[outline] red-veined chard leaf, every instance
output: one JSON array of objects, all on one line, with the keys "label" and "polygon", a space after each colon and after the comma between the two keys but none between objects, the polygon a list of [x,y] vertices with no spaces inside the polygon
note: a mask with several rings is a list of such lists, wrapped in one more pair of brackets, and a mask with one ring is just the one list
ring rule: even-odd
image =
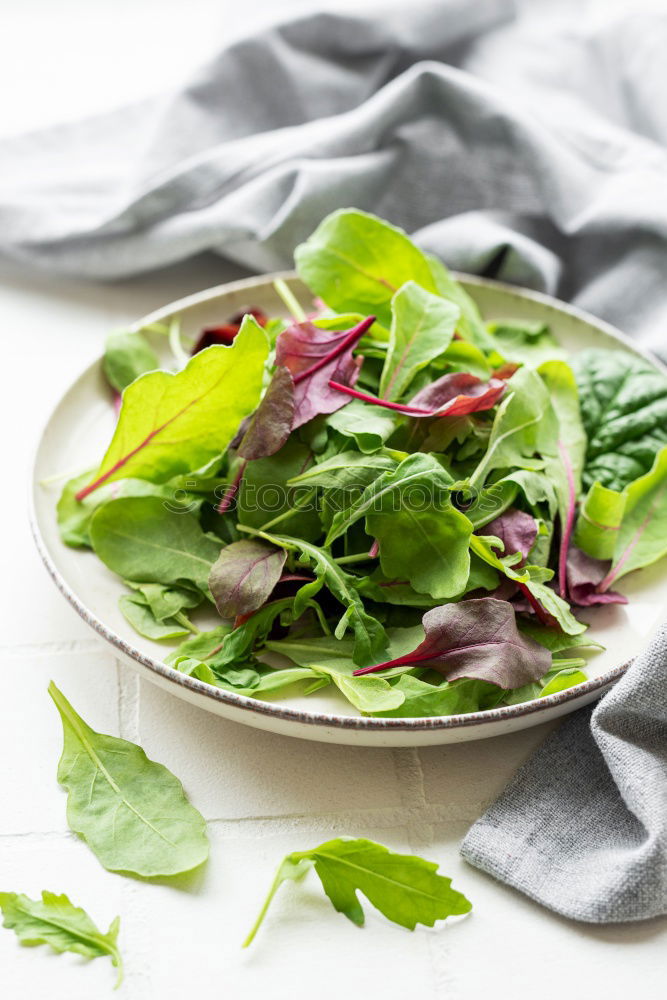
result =
[{"label": "red-veined chard leaf", "polygon": [[350,329],[339,331],[322,329],[309,322],[294,323],[279,334],[276,343],[276,364],[284,366],[292,375],[294,386],[294,411],[293,428],[299,427],[319,414],[331,414],[346,404],[346,400],[328,386],[331,379],[355,384],[362,361],[359,357],[355,358],[352,353],[359,340],[375,321],[375,316],[369,316]]},{"label": "red-veined chard leaf", "polygon": [[461,372],[445,374],[429,386],[421,390],[406,404],[397,403],[375,397],[332,379],[330,385],[332,389],[368,403],[386,408],[412,417],[423,418],[457,417],[490,409],[499,401],[505,391],[506,386],[504,380],[494,379],[484,382],[474,375]]},{"label": "red-veined chard leaf", "polygon": [[615,591],[598,592],[598,587],[609,571],[611,564],[609,560],[598,560],[588,555],[573,545],[568,552],[567,565],[569,598],[573,605],[583,607],[606,604],[627,604],[627,598]]},{"label": "red-veined chard leaf", "polygon": [[114,436],[95,478],[76,495],[81,500],[104,483],[131,477],[162,483],[178,474],[200,468],[226,448],[243,419],[255,409],[260,397],[263,369],[268,353],[268,340],[253,318],[246,317],[232,347],[212,347],[194,356],[182,371],[174,375],[162,372],[147,374],[134,381],[123,393],[123,401]]},{"label": "red-veined chard leaf", "polygon": [[234,618],[254,612],[264,604],[280,579],[287,555],[286,551],[252,539],[242,539],[223,548],[211,570],[208,583],[218,611],[223,618]]},{"label": "red-veined chard leaf", "polygon": [[499,538],[503,543],[505,555],[519,552],[525,561],[537,538],[538,528],[535,518],[528,514],[515,508],[510,508],[501,515],[486,524],[483,530],[485,535]]},{"label": "red-veined chard leaf", "polygon": [[425,638],[410,654],[357,671],[358,675],[405,665],[428,667],[441,673],[450,681],[462,678],[473,678],[491,682],[504,689],[515,688],[537,680],[545,674],[551,665],[551,656],[548,650],[518,631],[514,610],[508,602],[489,598],[480,598],[442,606],[427,612],[423,618]]},{"label": "red-veined chard leaf", "polygon": [[267,326],[268,317],[262,310],[255,308],[250,308],[231,317],[227,323],[218,326],[206,327],[201,333],[192,350],[193,355],[211,346],[230,346],[233,342],[240,330],[243,320],[246,315],[252,316],[261,327]]}]

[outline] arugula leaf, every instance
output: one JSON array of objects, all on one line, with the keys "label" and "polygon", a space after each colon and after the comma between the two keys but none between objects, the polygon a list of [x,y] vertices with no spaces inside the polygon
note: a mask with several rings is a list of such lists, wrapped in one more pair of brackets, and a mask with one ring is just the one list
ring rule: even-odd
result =
[{"label": "arugula leaf", "polygon": [[58,780],[68,791],[67,817],[70,828],[85,840],[103,866],[111,871],[126,872],[142,876],[172,875],[194,869],[206,860],[209,851],[205,821],[198,811],[187,802],[181,783],[164,766],[148,759],[140,747],[123,739],[95,732],[81,718],[52,681],[48,690],[61,716],[64,736],[63,752],[58,767]]},{"label": "arugula leaf", "polygon": [[552,519],[556,514],[558,502],[554,486],[544,472],[520,469],[506,475],[496,483],[490,489],[506,487],[510,485],[516,485],[521,491],[530,507],[535,507],[542,503],[547,503],[549,515]]},{"label": "arugula leaf", "polygon": [[[376,478],[381,471],[393,471],[399,463],[389,454],[382,453],[368,454],[350,451],[345,451],[327,459],[288,481],[288,485],[305,485],[337,490],[362,485],[367,485]],[[346,409],[351,409],[353,404]]]},{"label": "arugula leaf", "polygon": [[633,570],[650,565],[667,554],[667,446],[657,454],[650,471],[625,487],[626,504],[615,547],[611,569],[598,586],[598,592],[604,595],[615,581]]},{"label": "arugula leaf", "polygon": [[582,634],[573,635],[565,633],[558,629],[545,626],[523,618],[519,623],[519,629],[549,650],[550,652],[555,653],[581,647],[605,649],[600,643]]},{"label": "arugula leaf", "polygon": [[627,352],[592,349],[577,354],[571,362],[579,388],[582,418],[588,439],[588,446],[583,480],[585,488],[590,488],[596,480],[608,488],[619,491],[651,469],[656,454],[667,445],[667,378],[646,361]]},{"label": "arugula leaf", "polygon": [[45,944],[57,953],[72,952],[90,959],[108,956],[118,972],[116,987],[122,982],[123,974],[122,959],[117,942],[121,919],[117,916],[112,922],[106,934],[102,933],[85,911],[73,904],[65,894],[59,895],[43,889],[41,900],[33,900],[25,895],[12,892],[0,892],[0,907],[4,917],[3,926],[13,930],[22,945],[30,947]]},{"label": "arugula leaf", "polygon": [[130,477],[147,479],[153,482],[164,482],[178,474],[199,468],[210,459],[223,452],[235,434],[241,421],[253,411],[259,401],[264,366],[268,353],[268,342],[262,328],[250,317],[246,316],[232,347],[212,347],[195,355],[181,372],[174,375],[162,372],[143,375],[126,388],[115,433],[94,480],[76,494],[77,499],[81,500],[105,483]]},{"label": "arugula leaf", "polygon": [[106,342],[103,363],[104,373],[111,386],[120,393],[138,377],[148,372],[154,371],[160,367],[158,358],[143,334],[139,331],[135,332],[127,331],[116,331],[109,335]]},{"label": "arugula leaf", "polygon": [[385,847],[370,840],[341,838],[326,842],[310,850],[288,854],[282,862],[258,918],[244,943],[245,948],[252,942],[280,885],[288,879],[299,880],[313,867],[320,879],[324,890],[335,909],[358,926],[364,924],[364,913],[357,896],[358,890],[388,919],[413,931],[418,923],[432,927],[437,920],[469,912],[472,907],[466,897],[451,888],[451,880],[437,874],[438,865],[418,857],[391,852]]},{"label": "arugula leaf", "polygon": [[496,468],[515,467],[526,469],[541,469],[542,463],[532,458],[538,449],[539,431],[552,406],[545,384],[536,372],[528,369],[520,369],[507,383],[511,393],[498,407],[492,428],[487,451],[470,479],[472,489],[480,488],[491,471]]},{"label": "arugula leaf", "polygon": [[340,312],[375,313],[382,325],[389,326],[391,322],[391,298],[406,281],[413,281],[427,291],[436,293],[438,288],[428,259],[410,240],[403,231],[370,214],[350,209],[341,209],[325,218],[308,240],[296,248],[294,256],[298,274],[308,287],[330,307]]},{"label": "arugula leaf", "polygon": [[591,486],[581,506],[574,535],[574,543],[589,555],[597,559],[611,559],[614,553],[618,533],[623,517],[627,500],[627,493],[610,489],[596,481]]},{"label": "arugula leaf", "polygon": [[167,510],[160,499],[153,497],[140,497],[108,501],[95,513],[90,523],[90,540],[95,553],[108,568],[130,581],[177,584],[183,581],[193,583],[203,594],[208,594],[208,576],[222,545],[203,532],[196,517],[192,514]]},{"label": "arugula leaf", "polygon": [[335,598],[341,602],[346,609],[335,630],[335,638],[342,638],[348,626],[352,628],[355,636],[354,657],[355,663],[367,663],[387,646],[387,635],[379,621],[366,613],[363,602],[355,585],[356,579],[344,571],[327,551],[298,538],[262,534],[263,538],[278,546],[301,552],[302,561],[314,567],[316,579],[302,587],[295,600],[295,616],[299,615],[322,587],[326,586]]},{"label": "arugula leaf", "polygon": [[546,673],[551,663],[551,656],[543,647],[518,631],[513,607],[508,602],[486,597],[438,607],[428,612],[423,617],[425,638],[412,652],[383,663],[356,671],[358,675],[404,665],[428,667],[441,673],[450,681],[466,678],[488,681],[504,689],[514,688],[538,679]]},{"label": "arugula leaf", "polygon": [[251,539],[244,539],[224,547],[210,571],[209,586],[219,613],[223,618],[233,618],[254,612],[264,604],[280,579],[287,555],[285,551]]},{"label": "arugula leaf", "polygon": [[390,400],[398,400],[420,370],[445,351],[452,339],[461,311],[456,305],[428,292],[413,281],[408,281],[397,291],[392,300],[392,319],[389,342],[380,381],[379,392],[381,397]]}]

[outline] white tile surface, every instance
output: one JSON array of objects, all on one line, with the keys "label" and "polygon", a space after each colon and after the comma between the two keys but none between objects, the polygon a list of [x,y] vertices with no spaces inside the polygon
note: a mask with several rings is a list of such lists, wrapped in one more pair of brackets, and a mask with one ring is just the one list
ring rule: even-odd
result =
[{"label": "white tile surface", "polygon": [[[176,297],[235,276],[216,259],[207,258],[170,271],[115,285],[83,284],[0,268],[0,326],[3,348],[2,426],[3,430],[3,571],[0,575],[2,690],[0,711],[0,888],[36,895],[44,888],[66,892],[104,928],[120,912],[127,979],[120,995],[131,1000],[179,1000],[188,995],[249,1000],[339,1000],[343,996],[472,1000],[489,994],[503,1000],[659,997],[664,992],[665,921],[599,930],[562,921],[462,863],[456,847],[466,829],[547,731],[538,729],[482,743],[412,751],[340,748],[272,736],[217,719],[174,699],[122,669],[55,591],[32,548],[23,501],[32,442],[51,405],[78,370],[99,353],[106,330]],[[0,86],[15,98],[0,103],[0,133],[79,114],[166,86],[208,53],[220,34],[279,13],[270,0],[243,7],[224,0],[195,0],[186,6],[146,0],[27,2],[13,5],[9,28],[13,43],[4,47]],[[66,832],[64,795],[54,780],[60,748],[60,721],[45,691],[52,677],[92,726],[142,741],[149,755],[171,766],[211,824],[211,863],[188,885],[152,885],[105,873],[85,845]],[[341,834],[370,836],[400,850],[418,850],[437,862],[475,902],[474,914],[451,925],[412,934],[389,925],[369,908],[367,927],[360,932],[332,910],[311,878],[304,885],[283,887],[251,952],[238,948],[283,854]],[[12,933],[0,930],[1,996],[6,998],[88,1000],[110,995],[114,976],[107,961],[91,962],[18,947]],[[109,76],[104,60],[123,54],[124,74]],[[292,0],[289,9],[308,9],[312,0]],[[103,32],[107,46],[91,45]],[[37,46],[28,59],[29,39]]]}]

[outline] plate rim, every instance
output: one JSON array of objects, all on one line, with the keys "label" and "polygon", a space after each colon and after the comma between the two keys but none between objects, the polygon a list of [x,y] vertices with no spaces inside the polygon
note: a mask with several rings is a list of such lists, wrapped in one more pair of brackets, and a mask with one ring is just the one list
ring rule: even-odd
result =
[{"label": "plate rim", "polygon": [[[64,391],[51,409],[39,431],[31,459],[28,503],[30,528],[39,554],[51,578],[62,595],[87,624],[125,657],[171,684],[175,684],[193,693],[242,711],[309,726],[382,733],[463,729],[475,726],[481,727],[538,713],[545,713],[570,701],[590,701],[590,695],[601,694],[625,673],[632,659],[606,671],[598,677],[546,697],[503,707],[459,715],[426,717],[380,718],[308,711],[269,701],[263,701],[215,687],[178,671],[132,645],[95,615],[69,585],[54,563],[41,530],[35,504],[35,492],[40,483],[36,477],[36,464],[43,439],[63,398],[92,367],[100,362],[98,358],[81,370]],[[467,285],[498,290],[521,299],[527,299],[558,312],[567,314],[603,332],[667,375],[667,365],[610,323],[580,308],[543,293],[504,282],[453,271],[454,277]],[[301,281],[292,269],[223,283],[178,299],[155,310],[130,325],[130,329],[139,329],[173,314],[219,297],[270,283],[280,278],[286,281]]]}]

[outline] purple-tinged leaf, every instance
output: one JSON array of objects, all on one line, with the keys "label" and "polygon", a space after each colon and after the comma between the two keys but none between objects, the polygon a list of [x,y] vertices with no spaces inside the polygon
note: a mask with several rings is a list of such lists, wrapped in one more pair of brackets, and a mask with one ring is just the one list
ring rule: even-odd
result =
[{"label": "purple-tinged leaf", "polygon": [[286,551],[255,540],[241,540],[223,548],[209,575],[209,586],[219,613],[224,618],[235,618],[249,614],[263,606],[281,577],[287,555]]},{"label": "purple-tinged leaf", "polygon": [[418,418],[427,418],[452,416],[461,416],[490,409],[499,401],[506,388],[505,381],[493,378],[486,383],[470,373],[459,372],[446,374],[416,394],[407,405],[380,399],[369,394],[358,391],[334,378],[329,383],[332,389],[358,399]]},{"label": "purple-tinged leaf", "polygon": [[329,382],[341,380],[353,385],[356,381],[363,358],[352,356],[352,351],[359,340],[375,321],[375,317],[368,317],[347,331],[332,331],[319,328],[310,322],[294,323],[279,335],[276,342],[276,364],[285,366],[293,377],[295,410],[292,429],[298,428],[319,414],[329,414],[335,412],[347,403],[343,396],[330,387]]},{"label": "purple-tinged leaf", "polygon": [[475,678],[493,683],[504,689],[511,689],[539,680],[551,667],[551,653],[536,642],[518,631],[513,606],[507,602],[485,597],[437,607],[427,612],[422,619],[426,637],[413,652],[390,661],[355,671],[355,676],[405,665],[428,667],[438,671],[449,681],[464,678]]},{"label": "purple-tinged leaf", "polygon": [[484,535],[495,536],[503,542],[505,555],[520,552],[525,560],[536,541],[537,535],[537,523],[532,516],[515,508],[509,508],[507,511],[483,527]]},{"label": "purple-tinged leaf", "polygon": [[610,560],[597,560],[572,545],[569,550],[567,558],[567,574],[570,600],[573,605],[583,607],[606,604],[627,604],[627,598],[619,593],[612,591],[598,592],[597,588],[609,571],[611,564]]},{"label": "purple-tinged leaf", "polygon": [[238,455],[247,460],[254,460],[274,455],[285,444],[291,432],[294,418],[295,407],[294,384],[292,376],[286,367],[278,366],[256,411],[250,419],[237,449]]}]

